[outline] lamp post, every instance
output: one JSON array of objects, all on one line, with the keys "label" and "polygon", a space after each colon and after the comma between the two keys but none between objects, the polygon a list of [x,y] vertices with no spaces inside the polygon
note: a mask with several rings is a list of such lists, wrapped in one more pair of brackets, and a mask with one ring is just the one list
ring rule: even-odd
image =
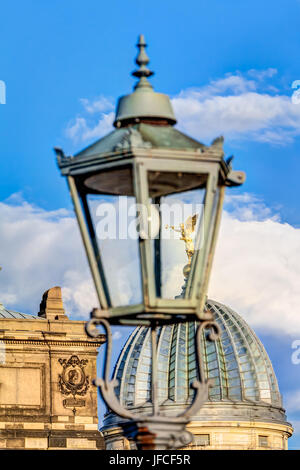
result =
[{"label": "lamp post", "polygon": [[[155,92],[147,79],[153,74],[147,67],[149,60],[146,54],[144,37],[140,35],[138,45],[139,51],[136,61],[139,68],[132,74],[139,79],[134,92],[119,99],[114,124],[115,130],[74,156],[65,156],[61,149],[55,149],[60,170],[67,179],[77,218],[99,301],[100,307],[93,310],[86,329],[89,335],[98,336],[97,326],[102,325],[106,331],[107,341],[103,377],[95,381],[106,404],[115,413],[128,420],[125,430],[126,434],[134,437],[140,449],[165,449],[182,447],[192,441],[192,435],[184,429],[190,418],[207,399],[209,385],[202,370],[200,342],[203,330],[207,330],[211,340],[215,340],[220,332],[210,312],[205,311],[206,293],[218,231],[226,186],[238,186],[244,182],[244,173],[231,170],[231,159],[224,160],[223,138],[215,139],[210,146],[206,146],[173,128],[176,121],[168,96]],[[180,416],[165,416],[160,413],[157,391],[157,351],[156,330],[161,325],[195,320],[199,322],[195,342],[198,371],[198,380],[192,384],[195,392],[193,401]],[[110,325],[143,325],[151,328],[152,362],[151,400],[153,409],[151,415],[136,414],[121,405],[115,392],[117,380],[110,380],[111,336]],[[179,233],[185,245],[188,262],[184,269],[185,282],[181,295],[171,297],[166,286],[170,272],[168,257],[175,248],[174,240],[170,240],[170,226]],[[119,243],[114,235],[110,245],[103,235],[103,208],[110,204],[118,218],[118,234],[121,228],[122,211],[133,214],[136,237],[126,234]],[[120,278],[125,282],[130,276],[123,274],[130,263],[133,267],[134,293],[127,299],[115,290]],[[171,223],[172,204],[178,201],[172,216],[183,222],[183,210],[189,200],[197,205],[197,212],[176,228]],[[118,246],[122,248],[119,255],[116,250]]]}]

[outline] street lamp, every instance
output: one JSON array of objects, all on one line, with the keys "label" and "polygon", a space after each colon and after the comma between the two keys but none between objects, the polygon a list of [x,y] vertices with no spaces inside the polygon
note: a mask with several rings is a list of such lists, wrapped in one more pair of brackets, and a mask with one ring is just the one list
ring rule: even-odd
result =
[{"label": "street lamp", "polygon": [[[114,124],[115,130],[74,156],[66,157],[61,149],[55,149],[61,174],[66,176],[100,305],[93,310],[86,331],[92,336],[98,335],[97,326],[102,325],[107,333],[107,346],[103,378],[95,380],[105,402],[112,411],[129,420],[125,432],[135,438],[140,448],[176,448],[191,442],[191,434],[184,430],[189,419],[207,398],[208,384],[201,369],[200,341],[203,330],[207,328],[212,340],[216,339],[219,330],[211,314],[205,310],[206,294],[226,186],[238,186],[244,182],[244,173],[231,170],[231,159],[224,160],[223,138],[216,138],[210,146],[206,146],[175,129],[176,120],[168,96],[154,92],[147,78],[153,74],[147,67],[149,60],[146,54],[144,37],[140,35],[138,44],[139,52],[136,61],[139,69],[132,74],[139,79],[133,93],[119,99]],[[195,389],[194,401],[181,416],[167,417],[160,414],[157,393],[157,351],[156,330],[161,325],[195,320],[199,322],[195,340],[200,380],[192,385]],[[137,415],[122,407],[114,391],[117,383],[108,376],[111,351],[111,325],[139,325],[150,326],[152,333],[152,398],[153,412],[151,416]],[[181,295],[174,296],[170,290],[170,276],[174,267],[170,261],[178,247],[170,235],[178,232],[185,245],[188,262],[184,268],[185,281]],[[130,295],[121,295],[122,288],[131,281]],[[196,207],[196,213],[190,213],[185,224],[185,208]],[[124,224],[132,229],[124,232]],[[125,270],[131,265],[132,273]],[[175,223],[181,221],[177,229]],[[129,212],[132,220],[128,222]]]}]

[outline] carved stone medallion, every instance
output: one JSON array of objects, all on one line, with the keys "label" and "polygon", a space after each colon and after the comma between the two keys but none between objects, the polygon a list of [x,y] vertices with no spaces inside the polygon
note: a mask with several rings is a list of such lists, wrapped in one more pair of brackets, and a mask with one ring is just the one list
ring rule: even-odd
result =
[{"label": "carved stone medallion", "polygon": [[72,355],[68,360],[60,358],[59,361],[63,368],[62,374],[59,374],[59,388],[60,392],[64,395],[72,395],[75,400],[76,395],[83,396],[87,393],[90,385],[89,382],[89,378],[86,374],[84,369],[89,360],[84,359],[80,360],[77,355]]}]

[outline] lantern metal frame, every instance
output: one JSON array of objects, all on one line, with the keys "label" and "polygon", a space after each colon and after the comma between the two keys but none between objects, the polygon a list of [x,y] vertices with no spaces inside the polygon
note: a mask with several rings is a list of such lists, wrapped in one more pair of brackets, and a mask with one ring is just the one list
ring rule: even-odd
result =
[{"label": "lantern metal frame", "polygon": [[[204,311],[207,288],[223,205],[225,187],[242,184],[245,175],[241,172],[232,171],[231,165],[226,163],[223,157],[222,139],[216,139],[211,146],[202,149],[190,150],[155,148],[145,149],[132,146],[129,150],[119,150],[106,154],[96,154],[89,158],[65,157],[61,149],[56,149],[58,164],[63,175],[67,176],[70,192],[101,309],[93,312],[94,317],[109,318],[111,324],[150,326],[154,321],[158,324],[199,320],[211,320],[211,314]],[[204,242],[202,250],[196,251],[193,257],[185,297],[173,299],[162,298],[158,294],[157,279],[160,277],[156,267],[160,265],[160,259],[153,260],[151,248],[151,238],[139,236],[139,256],[142,285],[143,300],[140,304],[114,307],[110,299],[109,290],[86,196],[93,193],[90,189],[84,188],[83,181],[89,176],[110,170],[119,170],[125,167],[132,167],[133,190],[136,202],[147,208],[147,213],[143,218],[142,224],[147,234],[150,215],[150,208],[147,172],[189,173],[195,175],[207,175],[207,180],[204,206],[203,225]],[[95,191],[94,194],[108,194]],[[159,249],[155,255],[159,257]]]},{"label": "lantern metal frame", "polygon": [[[92,337],[99,337],[99,326],[104,328],[107,338],[102,378],[98,378],[94,382],[109,410],[125,420],[122,425],[126,438],[135,439],[138,449],[173,449],[187,446],[192,440],[194,436],[185,428],[191,418],[207,400],[210,383],[205,377],[201,359],[201,342],[205,330],[209,340],[214,341],[220,336],[220,330],[210,310],[205,309],[206,294],[218,233],[222,211],[226,186],[236,186],[243,183],[245,176],[243,172],[232,171],[231,160],[224,161],[223,138],[214,140],[211,146],[193,150],[154,148],[148,149],[131,146],[128,150],[118,150],[104,154],[95,154],[88,158],[78,157],[66,157],[60,149],[56,149],[58,164],[63,175],[67,176],[68,183],[77,219],[101,308],[94,308],[91,314],[91,319],[86,325],[86,333]],[[194,175],[206,175],[205,195],[203,217],[204,248],[193,253],[190,269],[183,294],[175,299],[162,298],[157,296],[159,277],[156,266],[160,264],[160,251],[153,256],[152,238],[140,236],[145,231],[149,234],[148,225],[151,218],[148,178],[149,172],[184,173]],[[109,296],[109,292],[86,194],[108,194],[107,192],[93,191],[82,183],[88,178],[112,170],[124,169],[124,167],[132,169],[133,194],[137,203],[146,207],[147,211],[141,223],[139,241],[139,251],[142,279],[143,303],[118,307],[113,307]],[[197,321],[198,325],[195,337],[196,362],[198,367],[198,378],[191,386],[194,390],[193,398],[184,411],[175,416],[166,416],[161,412],[158,399],[157,359],[157,326],[180,322]],[[151,368],[152,372],[151,389],[152,413],[147,414],[124,408],[115,391],[119,381],[109,377],[112,343],[111,325],[147,326],[151,328]],[[113,191],[109,194],[119,194]]]},{"label": "lantern metal frame", "polygon": [[[133,438],[140,449],[172,449],[185,446],[191,442],[193,436],[186,429],[186,424],[207,399],[210,382],[205,378],[201,359],[201,343],[205,329],[209,340],[214,341],[219,337],[220,330],[211,313],[205,309],[206,294],[220,222],[226,186],[237,186],[243,183],[245,176],[243,172],[232,171],[231,158],[224,161],[223,138],[216,138],[210,146],[206,146],[184,135],[171,127],[176,121],[168,96],[154,92],[147,78],[153,74],[147,67],[149,60],[145,51],[146,45],[144,37],[140,35],[138,44],[139,52],[136,62],[140,68],[132,74],[140,79],[132,94],[120,98],[114,124],[117,130],[107,137],[103,146],[92,145],[74,157],[66,157],[61,149],[56,148],[57,162],[62,174],[67,177],[69,188],[100,306],[92,311],[90,320],[86,326],[86,333],[92,337],[99,337],[99,325],[105,329],[107,341],[102,378],[94,381],[109,409],[127,421],[123,425],[126,436]],[[154,241],[154,252],[151,238],[144,235],[151,233],[151,196],[148,184],[148,176],[152,172],[175,174],[205,175],[205,198],[201,221],[202,248],[194,251],[188,267],[186,282],[182,294],[174,299],[161,298],[161,253],[160,237]],[[123,195],[117,181],[112,179],[110,191],[103,187],[86,183],[87,178],[98,176],[104,172],[123,169],[130,167],[131,191],[137,204],[147,209],[141,215],[138,242],[143,301],[135,305],[113,306],[87,198],[88,194]],[[198,379],[192,385],[195,393],[192,401],[183,412],[176,416],[165,416],[160,410],[158,397],[157,362],[157,327],[166,324],[187,322],[196,320],[198,324],[195,339],[195,345]],[[124,408],[115,392],[118,382],[109,378],[112,342],[111,325],[147,326],[151,328],[152,369],[151,386],[152,414],[148,415]],[[176,188],[157,195],[154,201],[159,202],[159,197],[204,186],[198,179],[198,185],[193,179],[188,186],[184,181]],[[140,123],[152,129],[144,138],[138,127]],[[146,138],[153,139],[154,146]],[[125,194],[129,195],[125,184]]]}]

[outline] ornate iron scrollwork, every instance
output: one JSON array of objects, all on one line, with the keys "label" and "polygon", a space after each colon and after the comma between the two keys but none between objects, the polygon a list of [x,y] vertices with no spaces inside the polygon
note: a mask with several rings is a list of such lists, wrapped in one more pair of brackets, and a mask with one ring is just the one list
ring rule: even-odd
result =
[{"label": "ornate iron scrollwork", "polygon": [[203,321],[198,324],[195,339],[195,346],[199,380],[194,381],[191,386],[195,391],[193,399],[189,407],[183,412],[175,416],[166,416],[160,413],[157,400],[156,381],[156,327],[152,326],[152,399],[153,413],[150,415],[136,413],[124,408],[121,404],[114,390],[118,385],[118,379],[110,379],[109,375],[111,358],[112,342],[112,335],[110,325],[107,319],[101,318],[98,309],[93,319],[93,311],[91,320],[86,325],[86,331],[88,335],[94,338],[98,337],[100,333],[97,327],[102,325],[105,330],[107,339],[106,344],[102,378],[98,378],[93,381],[94,385],[98,386],[101,396],[111,411],[123,418],[127,420],[123,425],[125,436],[136,439],[138,448],[147,449],[173,449],[186,446],[192,441],[193,437],[191,433],[185,429],[190,419],[208,399],[209,380],[205,378],[201,356],[201,344],[203,332],[208,329],[208,339],[214,341],[219,338],[220,332],[217,323],[212,320]]}]

